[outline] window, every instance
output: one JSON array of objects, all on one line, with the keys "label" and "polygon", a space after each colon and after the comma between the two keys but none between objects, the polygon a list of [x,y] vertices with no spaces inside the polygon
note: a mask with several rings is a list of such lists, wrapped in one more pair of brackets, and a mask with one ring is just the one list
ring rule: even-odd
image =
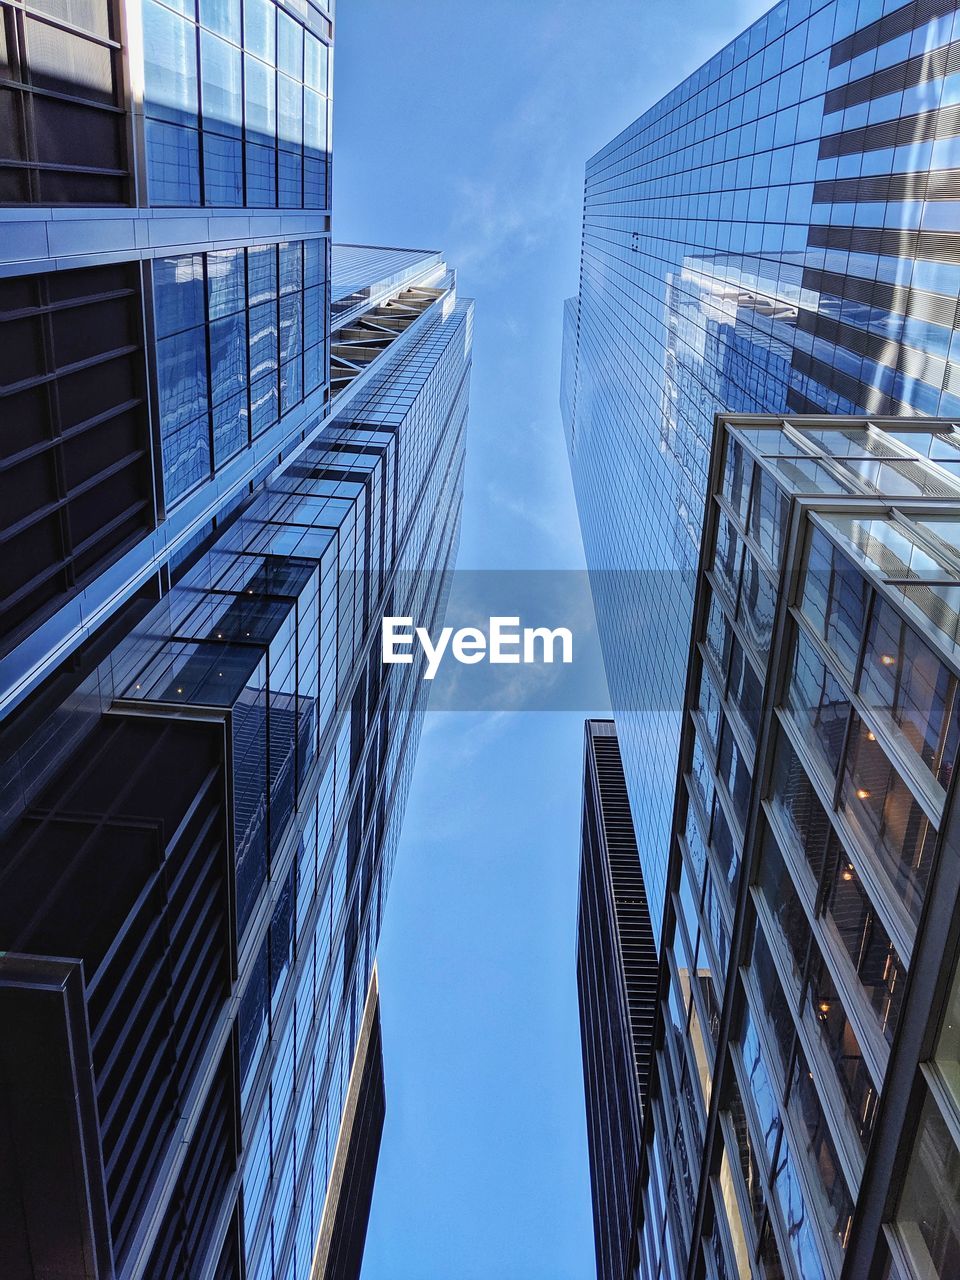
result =
[{"label": "window", "polygon": [[[28,0],[26,11],[0,3],[0,136],[3,142],[0,169],[0,204],[127,205],[131,199],[126,141],[126,124],[115,13],[109,0],[76,0],[54,7]],[[67,30],[55,24],[54,13],[77,29]]]},{"label": "window", "polygon": [[795,639],[792,669],[786,700],[786,706],[814,757],[825,766],[830,776],[835,776],[839,763],[850,707],[839,683],[828,670],[804,630],[798,627]]},{"label": "window", "polygon": [[841,795],[841,811],[848,820],[865,852],[875,852],[914,921],[919,919],[936,843],[936,831],[870,730],[858,717],[854,717]]},{"label": "window", "polygon": [[0,473],[0,592],[3,620],[0,644],[11,643],[66,600],[154,525],[154,506],[146,407],[139,265],[128,263],[17,278],[0,282],[0,415],[3,421],[0,460],[9,460]]},{"label": "window", "polygon": [[867,703],[883,711],[898,731],[897,739],[910,756],[918,758],[944,790],[949,784],[960,740],[960,708],[957,696],[957,680],[913,630],[885,600],[877,599],[870,624],[863,669],[860,680],[860,692]]},{"label": "window", "polygon": [[846,670],[851,673],[855,668],[868,598],[868,587],[865,579],[841,554],[820,530],[813,529],[811,535],[807,556],[801,609],[816,634],[824,640]]},{"label": "window", "polygon": [[[325,296],[326,252],[324,241],[296,241],[155,260],[153,270],[159,396],[165,502],[168,509],[302,400],[326,382],[325,328],[317,300]],[[311,316],[310,345],[304,351],[305,307],[320,312]]]},{"label": "window", "polygon": [[897,1212],[895,1222],[917,1274],[942,1280],[950,1280],[960,1273],[960,1205],[956,1189],[960,1186],[960,1155],[934,1100],[928,1095],[924,1102]]},{"label": "window", "polygon": [[243,0],[230,0],[201,0],[198,25],[193,13],[174,12],[175,1],[143,0],[146,39],[145,102],[149,198],[153,205],[326,208],[328,203],[328,46],[308,29],[328,30],[328,22],[307,2],[298,21],[268,0]]}]

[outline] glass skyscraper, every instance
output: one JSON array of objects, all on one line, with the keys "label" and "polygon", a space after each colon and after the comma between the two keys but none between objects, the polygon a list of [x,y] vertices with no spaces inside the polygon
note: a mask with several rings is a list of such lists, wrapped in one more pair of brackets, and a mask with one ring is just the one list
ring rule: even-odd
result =
[{"label": "glass skyscraper", "polygon": [[957,859],[957,754],[960,747],[960,428],[932,419],[719,418],[711,460],[686,694],[661,964],[661,1013],[647,1126],[646,1173],[634,1261],[641,1275],[934,1278],[948,1280],[960,1264],[960,1098],[956,1082],[960,866]]},{"label": "glass skyscraper", "polygon": [[955,66],[960,35],[956,4],[949,1],[897,5],[885,0],[792,0],[777,6],[599,151],[586,166],[580,292],[565,308],[563,405],[584,541],[590,568],[673,570],[657,588],[672,596],[649,626],[656,639],[645,655],[629,644],[641,602],[606,590],[616,577],[597,580],[601,635],[614,702],[637,708],[637,689],[663,688],[659,706],[623,717],[618,726],[657,929],[663,897],[663,859],[672,808],[672,780],[661,763],[674,757],[713,415],[717,412],[960,413],[954,330],[960,285],[960,73]]},{"label": "glass skyscraper", "polygon": [[422,665],[380,667],[379,616],[412,613],[437,626],[459,537],[473,304],[457,297],[455,274],[437,252],[330,245],[331,10],[321,4],[264,0],[87,0],[64,6],[3,4],[0,188],[0,760],[0,1234],[3,1276],[300,1279],[358,1265],[357,1241],[381,1117],[372,965],[424,708]]},{"label": "glass skyscraper", "polygon": [[[878,1139],[836,1139],[846,1121],[832,1115],[842,1088],[818,1073],[802,1024],[805,999],[783,987],[797,1036],[777,1072],[761,1054],[775,1104],[759,1133],[731,1102],[723,1048],[722,1091],[713,1090],[713,1046],[741,1036],[744,1001],[727,977],[749,958],[732,930],[753,928],[742,898],[756,888],[731,860],[739,844],[735,812],[689,808],[675,793],[684,686],[694,602],[716,414],[955,415],[960,411],[954,349],[960,277],[960,67],[957,4],[798,0],[780,4],[598,152],[587,165],[579,293],[565,305],[561,406],[653,928],[671,977],[654,1074],[660,1114],[651,1117],[642,1234],[635,1260],[643,1275],[775,1275],[868,1275],[860,1220],[892,1224],[898,1210],[864,1190],[864,1154]],[[806,1053],[841,1176],[833,1181],[856,1207],[850,1226],[831,1239],[819,1188],[803,1169],[802,1144],[814,1139],[794,1127],[780,1191],[784,1201],[766,1217],[789,1075],[801,1079],[799,1047]],[[766,652],[749,612],[773,609],[779,580],[766,577],[762,549],[747,538],[733,609],[744,611],[743,628],[731,627],[720,693],[753,716],[764,702]],[[829,948],[823,958],[846,1014],[834,1052],[863,1092],[853,1111],[883,1116],[884,1058],[870,1056],[871,1029]],[[870,494],[949,498],[956,461],[952,439],[933,450],[919,490],[909,472],[916,459],[893,450],[877,470],[870,439],[845,448]],[[729,778],[728,794],[739,805],[750,795],[754,740],[730,727],[709,766]],[[917,1264],[898,1225],[891,1242],[893,1272],[951,1275],[949,1236],[926,1237],[935,1264]],[[736,1130],[772,1147],[736,1180],[735,1146],[724,1164],[716,1137],[725,1107]],[[892,948],[889,975],[912,971],[924,924],[897,932],[884,920],[878,955]],[[744,1248],[723,1238],[701,1249],[725,1211],[707,1208],[743,1187]],[[677,846],[692,811],[701,822],[688,836],[719,852],[682,882]],[[741,520],[769,521],[782,499],[762,478]],[[887,899],[902,892],[866,875],[863,910],[882,921]],[[952,1158],[940,1127],[915,1157],[920,1170]],[[933,1056],[928,1041],[913,1043],[912,1072]],[[883,830],[903,817],[892,800],[878,819]],[[812,966],[799,968],[803,993],[815,991]],[[818,1139],[822,1178],[833,1157]],[[837,1017],[833,994],[823,997],[828,1023]],[[689,981],[716,964],[717,982]],[[809,1252],[795,1252],[810,1223]],[[741,1084],[741,1091],[761,1093],[761,1080]],[[853,846],[851,877],[863,876]]]}]

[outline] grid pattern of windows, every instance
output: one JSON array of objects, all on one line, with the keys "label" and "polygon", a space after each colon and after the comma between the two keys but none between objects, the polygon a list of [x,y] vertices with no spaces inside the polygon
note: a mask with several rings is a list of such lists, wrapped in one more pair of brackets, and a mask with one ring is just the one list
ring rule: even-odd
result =
[{"label": "grid pattern of windows", "polygon": [[121,205],[130,202],[127,153],[127,123],[120,68],[120,50],[115,11],[111,0],[67,0],[54,4],[28,0],[26,4],[0,4],[0,205],[34,204]]},{"label": "grid pattern of windows", "polygon": [[[666,702],[678,707],[684,671],[672,656],[686,651],[713,418],[716,412],[960,413],[955,336],[960,273],[956,176],[960,165],[957,54],[959,16],[953,3],[895,3],[891,0],[784,0],[597,153],[587,164],[579,299],[565,314],[569,359],[563,396],[572,409],[568,438],[588,564],[593,568],[677,569],[664,575],[662,603],[642,653],[631,640],[645,602],[628,588],[613,597],[596,583],[599,624],[614,705],[637,706],[636,690],[664,687]],[[641,847],[651,850],[645,876],[657,929],[673,786],[664,764],[676,757],[677,709],[624,715],[619,730]]]},{"label": "grid pattern of windows", "polygon": [[[958,11],[952,0],[784,0],[602,149],[587,164],[579,295],[565,307],[562,405],[588,566],[660,571],[658,608],[651,618],[636,575],[595,573],[594,596],[607,672],[619,733],[655,933],[665,904],[690,923],[665,940],[676,984],[657,1072],[662,1092],[647,1192],[650,1226],[637,1248],[653,1275],[671,1241],[682,1259],[695,1222],[716,1241],[708,1268],[739,1275],[751,1266],[815,1276],[813,1257],[831,1274],[844,1231],[825,1236],[808,1152],[829,1165],[810,1098],[788,1103],[789,1061],[771,1085],[786,1144],[760,1158],[766,1117],[749,1151],[737,1151],[757,1083],[743,1079],[745,1109],[729,1104],[727,1164],[711,1168],[710,1208],[697,1195],[703,1119],[717,1090],[693,1047],[722,1003],[742,888],[740,858],[774,608],[773,577],[784,498],[772,483],[725,509],[715,533],[723,553],[711,567],[712,631],[706,635],[696,705],[684,726],[694,753],[682,842],[684,873],[675,882],[668,873],[682,693],[715,413],[960,413],[954,358],[958,290]],[[877,1090],[898,1020],[917,922],[924,910],[944,797],[950,789],[952,740],[934,741],[926,715],[952,697],[950,680],[923,655],[914,683],[891,686],[895,667],[861,671],[859,645],[907,659],[938,611],[945,628],[956,610],[946,585],[902,585],[890,606],[909,633],[875,610],[869,634],[832,615],[822,630],[801,610],[787,641],[797,646],[789,702],[779,709],[778,769],[795,794],[770,805],[770,839],[800,881],[788,921],[768,917],[757,889],[758,934],[785,965],[800,948],[795,991],[777,969],[797,1045],[811,1065],[836,1156],[830,1213],[858,1190],[859,1126],[870,1124],[871,1105],[864,1078]],[[945,495],[956,470],[956,438],[937,436],[921,454],[935,469],[850,441],[842,464],[781,440],[786,490],[825,494],[868,491],[917,497]],[[852,1045],[850,1081],[816,1075],[828,1031]],[[803,848],[794,862],[789,806],[823,824],[824,849]],[[781,1209],[754,1220],[748,1195],[779,1180]],[[800,1003],[819,993],[831,1011],[819,1028]],[[661,690],[657,710],[644,710],[647,689]],[[832,982],[850,1019],[837,1022]],[[809,1258],[792,1257],[802,1236],[810,1240]],[[739,1206],[744,1229],[734,1228],[729,1204]],[[745,1192],[732,1174],[753,1170]],[[791,776],[789,749],[803,762]],[[845,607],[866,610],[872,595]]]},{"label": "grid pattern of windows", "polygon": [[[656,1058],[658,1142],[649,1147],[639,1256],[657,1258],[666,1227],[681,1257],[704,1255],[718,1274],[835,1278],[854,1237],[854,1206],[866,1181],[888,1073],[898,1053],[911,962],[924,941],[920,928],[948,822],[960,730],[956,645],[960,542],[954,515],[920,506],[931,492],[960,504],[958,479],[929,460],[956,445],[960,431],[945,425],[803,427],[803,422],[739,419],[717,432],[687,707],[683,722],[677,828],[672,846],[663,961],[670,982],[660,1011],[664,1046]],[[941,1267],[957,1247],[944,1217],[933,1227],[918,1213],[918,1190],[904,1207],[906,1251],[923,1236]],[[883,475],[912,478],[898,490],[898,502],[919,504],[910,519],[886,507]],[[856,516],[828,506],[832,498],[872,494],[874,505]],[[684,1193],[662,1204],[654,1187],[673,1178]],[[712,1108],[718,1112],[720,1137],[707,1146],[705,1121]],[[734,1013],[724,1033],[715,1012],[726,1005]]]},{"label": "grid pattern of windows", "polygon": [[139,265],[121,264],[81,270],[35,275],[0,282],[0,409],[4,425],[0,437],[0,569],[3,625],[1,644],[12,643],[119,556],[125,548],[154,525],[154,505],[145,384]]},{"label": "grid pattern of windows", "polygon": [[[172,870],[168,893],[190,920],[220,910],[226,964],[213,966],[213,931],[196,924],[173,955],[150,895],[137,900],[158,952],[120,949],[118,963],[146,965],[173,1000],[188,968],[201,993],[174,1004],[196,1036],[179,1058],[190,1078],[180,1109],[156,1108],[151,1090],[108,1055],[103,1106],[83,1152],[120,1207],[94,1222],[98,1249],[146,1275],[242,1272],[265,1280],[310,1272],[426,702],[423,666],[381,668],[377,617],[399,611],[439,626],[459,536],[472,330],[472,302],[456,300],[450,274],[370,372],[349,408],[321,424],[329,356],[329,257],[324,237],[22,278],[2,285],[3,393],[12,409],[0,464],[9,544],[49,516],[51,535],[79,537],[80,521],[113,515],[113,488],[142,465],[151,521],[155,481],[149,463],[142,311],[156,340],[155,385],[168,507],[309,396],[316,398],[313,436],[294,460],[203,528],[157,604],[151,591],[93,639],[67,689],[28,708],[3,776],[7,823],[16,822],[53,773],[62,773],[98,813],[131,801],[112,764],[101,770],[97,733],[129,720],[146,745],[136,755],[153,799],[174,790],[190,814],[167,831],[193,848],[197,830],[210,830],[200,793],[224,782],[222,771],[199,779],[160,756],[150,745],[194,708],[225,752],[223,892],[218,898],[188,870]],[[149,1114],[185,1116],[189,1142],[141,1141],[149,1127],[117,1130],[121,1143],[134,1145],[150,1177],[107,1145],[124,1110],[110,1102],[133,1089]],[[80,862],[56,881],[72,903],[93,895],[99,912],[127,911]],[[141,980],[115,985],[108,977],[93,996],[108,1023]],[[154,1073],[167,1067],[133,1014],[121,1029]],[[103,825],[74,804],[67,823],[84,848]],[[79,560],[93,544],[71,544],[75,580],[111,561]],[[37,558],[28,546],[4,558],[8,580]],[[150,863],[159,827],[152,820],[137,833]],[[43,479],[52,487],[39,514],[23,508]],[[82,932],[97,917],[93,908],[63,917]],[[33,889],[40,883],[30,861],[19,861]]]},{"label": "grid pattern of windows", "polygon": [[149,202],[153,205],[266,207],[324,209],[329,207],[330,128],[330,53],[328,20],[308,2],[299,7],[299,19],[271,0],[204,0],[193,0],[142,0],[145,56],[145,104]]},{"label": "grid pattern of windows", "polygon": [[[152,614],[112,659],[118,694],[137,703],[226,708],[231,716],[237,911],[244,947],[256,956],[240,979],[237,1027],[241,1121],[241,1217],[248,1274],[279,1277],[308,1268],[322,1212],[425,700],[421,667],[380,668],[377,615],[398,609],[437,622],[444,608],[443,575],[422,570],[448,567],[456,552],[463,473],[471,303],[458,303],[445,315],[436,309],[406,354],[416,368],[408,379],[399,359],[280,476],[270,483],[165,598],[162,625]],[[394,377],[404,384],[399,399],[388,394]]]},{"label": "grid pattern of windows", "polygon": [[153,268],[154,313],[157,337],[157,372],[165,502],[168,508],[301,402],[326,385],[329,349],[325,318],[328,314],[326,240],[313,239],[157,259]]}]

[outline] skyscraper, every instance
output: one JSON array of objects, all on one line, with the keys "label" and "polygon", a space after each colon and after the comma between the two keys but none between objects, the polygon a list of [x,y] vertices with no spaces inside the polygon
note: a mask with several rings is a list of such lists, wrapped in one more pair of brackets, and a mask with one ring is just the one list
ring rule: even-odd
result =
[{"label": "skyscraper", "polygon": [[[587,165],[580,290],[565,306],[561,402],[585,546],[654,931],[671,978],[663,1027],[684,1027],[692,1006],[699,1026],[721,1029],[736,1010],[725,1006],[735,915],[725,915],[724,867],[737,844],[733,817],[718,801],[705,816],[701,842],[718,841],[720,873],[677,883],[672,851],[688,818],[676,804],[674,779],[714,418],[717,413],[957,414],[954,328],[960,281],[957,202],[951,198],[960,160],[956,78],[957,4],[805,2],[780,4],[604,147]],[[691,1101],[702,1072],[693,1034],[664,1034],[652,1078],[663,1104],[647,1159],[644,1257],[650,1275],[685,1273],[689,1243],[710,1230],[702,1178],[733,1185],[730,1162],[701,1172],[705,1139],[712,1160],[720,1159],[709,1111]],[[785,1161],[781,1191],[798,1206],[782,1236],[760,1216],[745,1236],[763,1250],[769,1237],[781,1246],[762,1263],[770,1273],[831,1274],[842,1264],[818,1236],[807,1260],[791,1256],[813,1204]],[[753,708],[764,696],[763,675],[750,660],[751,632],[732,627],[722,694]],[[906,477],[913,457],[870,462],[871,439],[848,449],[865,483],[886,498],[918,492]],[[716,747],[737,803],[742,803],[753,743],[730,730]],[[762,1266],[738,1249],[731,1255],[719,1238],[708,1258],[695,1246],[689,1274],[749,1274]],[[761,556],[750,546],[742,569],[741,610],[773,608]],[[768,523],[782,499],[761,480],[748,519]],[[837,1154],[853,1202],[863,1195],[858,1167],[839,1144]],[[863,1240],[855,1221],[843,1266],[860,1276]],[[909,966],[909,938],[887,932],[899,961]],[[933,459],[944,474],[956,465],[951,441]],[[749,1196],[758,1195],[763,1162],[744,1176]],[[892,1243],[894,1274],[911,1270]],[[698,981],[715,960],[721,982]],[[714,1085],[710,1075],[701,1092],[709,1109]],[[853,1059],[870,1042],[861,1026]],[[878,1068],[868,1075],[875,1091],[886,1078]],[[684,977],[697,1001],[683,999]]]},{"label": "skyscraper", "polygon": [[[473,305],[457,298],[455,276],[437,252],[330,245],[329,106],[332,12],[311,2],[91,3],[69,11],[5,6],[3,209],[0,213],[0,531],[3,609],[0,631],[0,1006],[0,1236],[4,1276],[306,1278],[313,1264],[357,1045],[374,1034],[362,1016],[424,705],[421,665],[380,668],[378,616],[387,611],[439,621],[458,541]],[[360,1223],[361,1185],[350,1181],[349,1221]],[[337,1220],[338,1258],[358,1258]]]},{"label": "skyscraper", "polygon": [[577,958],[577,971],[598,1277],[614,1280],[629,1276],[638,1207],[642,1127],[648,1087],[657,993],[657,960],[619,750],[613,721],[586,721]]},{"label": "skyscraper", "polygon": [[730,417],[717,419],[684,710],[663,942],[662,1004],[647,1132],[647,1175],[635,1262],[641,1274],[797,1277],[951,1277],[960,1263],[957,1172],[960,1167],[960,1093],[957,1088],[958,893],[956,765],[960,736],[960,537],[960,429],[942,420]]},{"label": "skyscraper", "polygon": [[589,568],[660,571],[657,612],[644,620],[651,640],[642,651],[630,643],[641,611],[650,614],[643,577],[596,579],[598,619],[614,704],[628,709],[618,726],[655,930],[659,932],[682,684],[713,418],[716,411],[960,414],[954,330],[960,285],[959,216],[953,193],[960,162],[960,121],[955,70],[956,4],[793,0],[778,5],[600,150],[586,165],[580,292],[565,308],[563,411]]}]

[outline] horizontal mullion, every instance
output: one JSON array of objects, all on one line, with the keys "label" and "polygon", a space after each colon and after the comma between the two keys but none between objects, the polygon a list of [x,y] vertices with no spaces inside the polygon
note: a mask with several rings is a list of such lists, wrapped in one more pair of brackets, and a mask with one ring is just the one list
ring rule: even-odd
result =
[{"label": "horizontal mullion", "polygon": [[0,79],[0,88],[6,88],[53,100],[66,102],[102,111],[124,117],[127,113],[125,107],[92,99],[82,98],[34,85],[21,81]]},{"label": "horizontal mullion", "polygon": [[139,352],[142,348],[136,343],[130,343],[100,354],[62,366],[51,372],[24,379],[17,383],[7,384],[0,391],[0,395],[6,396],[47,384],[65,376],[104,364],[114,359]]},{"label": "horizontal mullion", "polygon": [[[49,314],[57,313],[83,306],[90,306],[127,297],[134,298],[138,297],[138,291],[131,286],[117,289],[83,295],[76,298],[68,298],[49,303],[0,311],[0,324],[13,321],[42,317]],[[119,173],[122,171],[112,171],[100,170],[101,173]],[[63,370],[58,370],[52,376],[58,376]],[[5,389],[0,395],[10,394]],[[5,161],[0,161],[0,168],[4,165]],[[72,172],[81,171],[73,167]],[[89,169],[81,172],[95,172]]]},{"label": "horizontal mullion", "polygon": [[22,0],[3,0],[4,6],[22,12],[24,16],[40,22],[44,25],[48,25],[82,37],[98,45],[119,51],[123,48],[121,42],[95,33],[50,13],[26,6]]},{"label": "horizontal mullion", "polygon": [[65,441],[70,441],[121,415],[121,414],[142,404],[142,398],[136,397],[121,403],[56,435],[0,460],[0,474],[34,457],[50,451]]},{"label": "horizontal mullion", "polygon": [[[82,496],[101,483],[124,469],[137,459],[144,457],[147,452],[143,449],[132,451],[103,470],[69,491],[67,495],[32,512],[14,525],[0,531],[0,546],[9,541],[42,520],[66,508],[77,498]],[[102,535],[103,530],[98,530],[91,538],[97,538]],[[75,556],[80,547],[74,547]],[[86,539],[88,544],[92,539]]]}]

